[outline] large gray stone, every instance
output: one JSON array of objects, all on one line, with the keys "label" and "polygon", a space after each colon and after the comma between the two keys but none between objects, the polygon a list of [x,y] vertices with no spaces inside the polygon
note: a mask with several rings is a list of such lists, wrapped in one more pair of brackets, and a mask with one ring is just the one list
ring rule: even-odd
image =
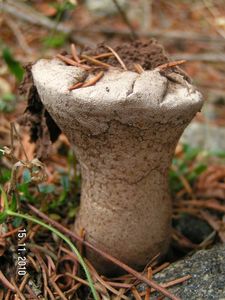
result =
[{"label": "large gray stone", "polygon": [[192,122],[185,130],[181,138],[181,143],[184,143],[190,145],[195,148],[205,149],[204,150],[216,152],[225,151],[225,127],[221,127],[204,123]]},{"label": "large gray stone", "polygon": [[[186,275],[191,275],[192,278],[182,283],[168,289],[177,296],[184,300],[225,300],[225,245],[219,245],[221,246],[216,246],[209,250],[202,250],[191,256],[185,258],[181,260],[170,265],[170,266],[154,276],[154,279],[159,283],[169,282],[169,281],[180,278]],[[159,294],[155,293],[151,295],[151,300],[158,299]],[[141,288],[143,290],[145,285],[142,285]]]},{"label": "large gray stone", "polygon": [[[118,12],[118,10],[112,0],[86,0],[85,3],[86,7],[94,14],[97,16],[107,16],[115,14],[119,13]],[[124,0],[119,0],[118,3],[122,9],[125,9],[128,3],[128,1]]]}]

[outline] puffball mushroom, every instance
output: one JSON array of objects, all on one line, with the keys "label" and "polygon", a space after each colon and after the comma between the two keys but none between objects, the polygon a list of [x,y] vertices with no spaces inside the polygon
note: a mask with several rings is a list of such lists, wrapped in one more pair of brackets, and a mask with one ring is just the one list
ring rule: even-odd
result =
[{"label": "puffball mushroom", "polygon": [[[85,239],[97,247],[107,252],[135,269],[139,269],[147,264],[151,258],[158,254],[163,255],[168,249],[171,233],[171,200],[168,183],[168,172],[177,142],[185,128],[202,106],[202,98],[200,93],[179,74],[171,73],[170,80],[164,76],[156,69],[144,72],[140,74],[130,71],[124,71],[111,67],[94,86],[87,87],[69,91],[69,87],[77,82],[85,79],[88,73],[81,68],[66,65],[57,59],[49,60],[42,59],[33,65],[32,70],[34,84],[45,107],[60,128],[67,136],[72,145],[81,168],[82,181],[80,209],[75,224],[75,230],[78,234],[81,229],[85,229]],[[86,249],[86,254],[100,273],[111,274],[118,271],[112,264],[90,250]]]}]

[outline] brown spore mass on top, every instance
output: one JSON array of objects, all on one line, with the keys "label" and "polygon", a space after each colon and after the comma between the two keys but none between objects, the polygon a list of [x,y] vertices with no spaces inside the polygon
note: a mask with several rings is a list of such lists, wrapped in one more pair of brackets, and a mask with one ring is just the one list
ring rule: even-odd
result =
[{"label": "brown spore mass on top", "polygon": [[[137,40],[130,43],[124,43],[120,45],[116,46],[114,50],[116,51],[124,62],[128,69],[129,70],[135,71],[134,67],[134,63],[140,64],[144,70],[151,70],[158,66],[163,64],[169,62],[168,58],[165,53],[163,47],[154,40],[150,40],[146,41]],[[118,66],[118,62],[115,57],[111,57],[108,59],[108,63],[114,66]]]},{"label": "brown spore mass on top", "polygon": [[[136,72],[134,64],[140,64],[144,70],[151,70],[170,61],[162,45],[158,43],[155,39],[141,40],[143,39],[138,39],[133,41],[116,44],[112,47],[115,51],[120,57],[125,64],[128,70]],[[95,49],[87,49],[81,54],[84,54],[92,56],[104,53],[109,52],[104,43],[98,45]],[[160,73],[162,73],[162,75],[166,75],[172,72],[172,71],[176,73],[181,74],[186,80],[191,81],[187,75],[183,70],[176,66],[174,67],[170,67]],[[105,58],[100,60],[114,67],[122,68],[115,56]]]}]

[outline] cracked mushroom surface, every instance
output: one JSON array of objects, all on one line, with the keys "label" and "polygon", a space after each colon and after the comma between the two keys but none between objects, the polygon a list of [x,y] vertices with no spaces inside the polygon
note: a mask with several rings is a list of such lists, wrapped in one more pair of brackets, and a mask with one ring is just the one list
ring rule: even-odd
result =
[{"label": "cracked mushroom surface", "polygon": [[[80,67],[69,66],[57,59],[49,60],[41,59],[32,66],[32,73],[34,82],[43,105],[58,126],[68,137],[74,150],[81,167],[82,180],[80,209],[75,224],[75,232],[85,229],[85,239],[97,247],[107,252],[136,269],[141,269],[157,254],[164,255],[167,251],[170,243],[172,206],[168,183],[168,172],[176,145],[183,131],[202,106],[203,102],[201,95],[189,82],[182,72],[170,71],[169,77],[161,73],[158,69],[146,70],[140,74],[133,71],[125,71],[115,66],[104,72],[104,76],[93,86],[83,87],[70,91],[71,86],[84,80],[88,80],[94,76]],[[99,272],[106,274],[118,274],[119,270],[110,263],[86,248],[86,254]]]}]

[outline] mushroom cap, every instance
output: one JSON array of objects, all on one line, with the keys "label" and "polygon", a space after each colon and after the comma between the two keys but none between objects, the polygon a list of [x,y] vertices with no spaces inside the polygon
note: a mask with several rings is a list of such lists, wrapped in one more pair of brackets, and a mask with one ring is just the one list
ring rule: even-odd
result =
[{"label": "mushroom cap", "polygon": [[88,129],[94,134],[98,134],[106,130],[108,122],[113,119],[125,124],[132,125],[143,129],[148,128],[150,123],[154,122],[167,123],[171,121],[184,119],[191,120],[196,113],[201,109],[203,102],[201,94],[179,74],[171,73],[172,81],[160,74],[157,69],[146,71],[140,74],[130,71],[124,71],[114,68],[110,68],[104,75],[94,86],[84,87],[69,91],[69,87],[83,80],[87,80],[94,76],[89,74],[84,70],[74,66],[69,66],[56,59],[50,60],[42,59],[33,65],[32,70],[33,78],[39,94],[44,105],[49,112],[59,125],[66,122],[71,125],[75,118],[83,126]]}]

